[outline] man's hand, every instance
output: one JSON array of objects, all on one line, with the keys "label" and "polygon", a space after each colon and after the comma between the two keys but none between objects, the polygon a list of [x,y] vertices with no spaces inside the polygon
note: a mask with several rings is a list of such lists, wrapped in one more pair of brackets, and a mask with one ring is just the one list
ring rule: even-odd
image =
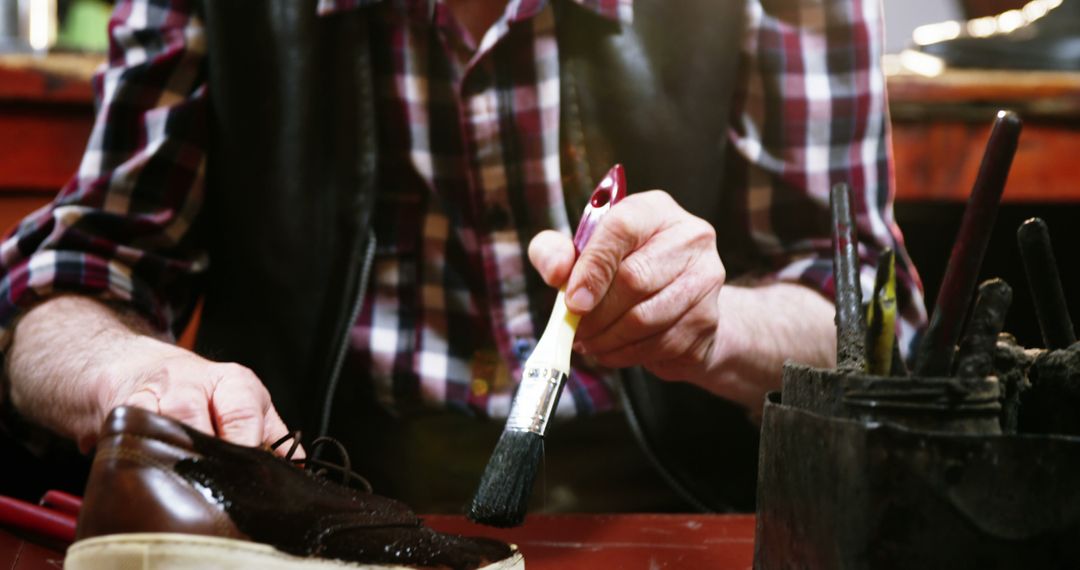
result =
[{"label": "man's hand", "polygon": [[201,431],[241,445],[252,446],[272,442],[286,434],[288,430],[271,403],[270,395],[259,379],[251,370],[238,364],[212,362],[177,346],[144,336],[137,336],[117,346],[133,356],[106,369],[111,369],[110,377],[100,377],[102,401],[101,409],[106,412],[120,405],[133,405],[173,418]]},{"label": "man's hand", "polygon": [[17,326],[7,360],[12,402],[19,413],[63,436],[76,440],[82,450],[89,451],[95,443],[103,420],[114,407],[127,404],[157,412],[234,443],[251,446],[273,442],[288,431],[272,404],[268,392],[253,372],[237,364],[211,362],[191,352],[153,337],[149,327],[135,316],[123,315],[92,299],[74,296],[52,298],[27,312]]},{"label": "man's hand", "polygon": [[629,196],[605,216],[576,263],[571,238],[550,230],[538,234],[529,245],[529,259],[551,287],[567,285],[567,306],[582,315],[575,348],[611,368],[641,365],[663,379],[688,381],[757,412],[767,391],[779,388],[783,362],[790,360],[821,367],[835,366],[835,334],[832,303],[816,291],[797,283],[769,282],[748,286],[724,285],[726,274],[717,251],[715,231],[708,223],[687,213],[665,192],[653,191]]},{"label": "man's hand", "polygon": [[726,275],[717,251],[715,231],[709,223],[686,212],[666,192],[652,191],[629,196],[605,216],[576,263],[571,238],[553,231],[541,232],[529,245],[529,258],[549,285],[556,287],[566,284],[568,309],[583,316],[577,334],[576,350],[594,357],[602,365],[615,368],[642,365],[661,378],[693,381],[703,377],[711,366],[718,321],[718,297]]}]

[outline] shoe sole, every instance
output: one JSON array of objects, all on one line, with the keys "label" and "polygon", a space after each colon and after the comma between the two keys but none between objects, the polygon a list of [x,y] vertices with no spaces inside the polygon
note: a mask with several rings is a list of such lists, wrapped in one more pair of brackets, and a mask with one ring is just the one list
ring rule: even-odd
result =
[{"label": "shoe sole", "polygon": [[[335,560],[298,557],[280,551],[268,545],[233,539],[207,536],[172,533],[133,533],[103,536],[80,540],[68,548],[64,564],[64,570],[200,570],[211,568],[226,570],[259,568],[265,570],[309,569],[316,570],[344,569],[367,570],[411,569],[415,567],[391,564],[362,564]],[[524,557],[512,544],[513,553],[510,557],[490,564],[478,570],[525,570]]]}]

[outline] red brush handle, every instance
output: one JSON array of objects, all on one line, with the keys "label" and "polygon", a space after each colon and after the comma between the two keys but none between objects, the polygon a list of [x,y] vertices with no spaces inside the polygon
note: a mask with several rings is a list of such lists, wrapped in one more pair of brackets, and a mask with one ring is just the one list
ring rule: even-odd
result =
[{"label": "red brush handle", "polygon": [[597,227],[601,218],[617,203],[627,196],[625,173],[621,164],[616,164],[608,172],[598,185],[585,208],[573,240],[576,252],[579,255]]},{"label": "red brush handle", "polygon": [[0,525],[7,526],[71,544],[75,540],[76,518],[70,515],[8,497],[0,496]]},{"label": "red brush handle", "polygon": [[81,509],[82,501],[80,497],[58,490],[49,490],[43,496],[40,502],[42,506],[77,517]]}]

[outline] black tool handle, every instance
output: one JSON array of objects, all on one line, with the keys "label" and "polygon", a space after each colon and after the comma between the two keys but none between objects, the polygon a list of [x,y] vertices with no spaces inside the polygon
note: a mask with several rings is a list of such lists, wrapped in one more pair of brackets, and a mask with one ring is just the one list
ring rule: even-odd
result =
[{"label": "black tool handle", "polygon": [[1017,231],[1017,238],[1028,282],[1045,346],[1049,349],[1063,349],[1077,342],[1073,324],[1070,318],[1046,223],[1041,218],[1033,218],[1024,222]]},{"label": "black tool handle", "polygon": [[947,268],[928,327],[924,335],[915,359],[915,374],[919,376],[947,376],[950,372],[956,343],[960,335],[962,322],[973,293],[1008,175],[1017,146],[1022,123],[1018,115],[1010,111],[998,111],[971,194],[950,257]]},{"label": "black tool handle", "polygon": [[863,372],[866,366],[865,353],[865,327],[863,321],[862,303],[856,233],[851,211],[848,184],[838,183],[831,188],[830,201],[833,229],[833,256],[837,336],[837,369],[855,372]]}]

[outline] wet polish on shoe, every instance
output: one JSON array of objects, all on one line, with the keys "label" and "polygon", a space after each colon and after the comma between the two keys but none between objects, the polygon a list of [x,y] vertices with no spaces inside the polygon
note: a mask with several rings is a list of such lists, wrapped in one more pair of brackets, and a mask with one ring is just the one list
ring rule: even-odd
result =
[{"label": "wet polish on shoe", "polygon": [[[128,556],[194,562],[210,557],[221,565],[238,564],[253,567],[304,567],[305,562],[323,569],[328,563],[342,566],[478,569],[506,569],[523,567],[523,557],[512,547],[499,541],[438,533],[424,526],[415,513],[397,501],[348,487],[295,466],[263,449],[238,446],[210,437],[179,423],[141,409],[124,407],[116,409],[107,419],[93,463],[77,531],[78,542],[69,551],[67,567],[76,569],[114,567]],[[143,568],[185,568],[189,566],[155,564]]]}]

